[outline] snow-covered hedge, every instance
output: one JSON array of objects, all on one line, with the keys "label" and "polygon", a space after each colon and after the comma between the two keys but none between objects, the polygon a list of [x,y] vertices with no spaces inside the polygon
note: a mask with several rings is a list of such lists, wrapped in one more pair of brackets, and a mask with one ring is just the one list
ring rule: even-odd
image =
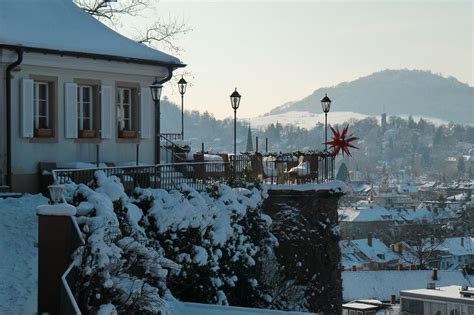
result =
[{"label": "snow-covered hedge", "polygon": [[83,311],[103,314],[126,313],[168,313],[168,301],[176,298],[183,301],[257,307],[265,307],[272,299],[266,286],[263,282],[263,262],[273,255],[273,249],[277,244],[277,240],[270,232],[271,219],[261,211],[265,193],[255,188],[234,188],[219,184],[209,187],[207,192],[199,193],[185,184],[178,190],[168,192],[160,189],[136,189],[134,196],[127,196],[118,178],[113,176],[109,177],[99,170],[92,186],[71,184],[67,186],[68,201],[77,207],[78,220],[86,237],[86,245],[79,248],[75,255],[75,261],[79,269],[80,277],[78,290],[80,307]]}]

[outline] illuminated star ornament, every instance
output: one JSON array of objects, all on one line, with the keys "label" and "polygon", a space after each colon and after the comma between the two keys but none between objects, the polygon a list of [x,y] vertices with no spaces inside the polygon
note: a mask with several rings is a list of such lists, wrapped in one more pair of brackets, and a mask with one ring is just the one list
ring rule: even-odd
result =
[{"label": "illuminated star ornament", "polygon": [[351,135],[346,138],[349,125],[348,125],[343,129],[342,134],[337,127],[335,130],[334,128],[330,127],[332,131],[333,135],[333,139],[332,140],[325,143],[326,144],[330,145],[333,150],[334,154],[334,156],[337,156],[342,151],[342,155],[346,154],[348,156],[352,156],[348,148],[352,148],[359,149],[350,143],[360,138]]}]

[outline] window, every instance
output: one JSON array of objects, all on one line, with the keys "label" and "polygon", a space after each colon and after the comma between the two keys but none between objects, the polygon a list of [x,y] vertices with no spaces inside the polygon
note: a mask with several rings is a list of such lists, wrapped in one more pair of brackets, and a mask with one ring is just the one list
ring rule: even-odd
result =
[{"label": "window", "polygon": [[117,117],[119,136],[121,138],[137,138],[137,106],[138,100],[137,91],[135,88],[125,87],[118,87],[117,90]]},{"label": "window", "polygon": [[52,122],[53,124],[52,113],[52,101],[53,97],[52,88],[52,83],[45,81],[33,81],[33,119],[34,137],[53,137]]},{"label": "window", "polygon": [[33,89],[34,95],[33,99],[34,105],[34,129],[49,129],[49,111],[48,107],[49,103],[48,82],[36,82],[35,80],[34,85],[34,91]]},{"label": "window", "polygon": [[79,130],[93,130],[93,105],[92,86],[83,86],[79,85],[77,94],[78,102],[78,124]]}]

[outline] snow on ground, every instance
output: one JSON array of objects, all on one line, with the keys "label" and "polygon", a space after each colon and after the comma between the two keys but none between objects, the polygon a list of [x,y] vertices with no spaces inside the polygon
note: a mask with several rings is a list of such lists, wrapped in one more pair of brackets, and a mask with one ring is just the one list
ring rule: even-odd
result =
[{"label": "snow on ground", "polygon": [[[315,127],[317,123],[325,124],[325,116],[323,112],[318,114],[305,111],[292,111],[284,113],[264,116],[260,116],[252,118],[245,118],[246,122],[250,121],[252,128],[260,128],[267,127],[269,124],[278,122],[283,125],[293,124],[302,128],[310,129]],[[341,112],[333,111],[328,114],[328,124],[341,124],[349,122],[352,120],[361,120],[370,117],[375,117],[380,125],[381,116],[368,115],[352,112]],[[423,117],[423,119],[432,123],[437,126],[449,124],[448,122],[440,119],[428,117]],[[417,122],[421,118],[418,116],[413,116],[413,119]],[[408,119],[408,116],[404,115],[395,115],[407,119]]]},{"label": "snow on ground", "polygon": [[1,218],[0,223],[0,314],[33,314],[36,312],[37,299],[37,248],[33,245],[37,240],[38,231],[37,226],[36,206],[47,203],[48,199],[40,195],[26,195],[20,198],[14,198],[0,199],[0,214]]}]

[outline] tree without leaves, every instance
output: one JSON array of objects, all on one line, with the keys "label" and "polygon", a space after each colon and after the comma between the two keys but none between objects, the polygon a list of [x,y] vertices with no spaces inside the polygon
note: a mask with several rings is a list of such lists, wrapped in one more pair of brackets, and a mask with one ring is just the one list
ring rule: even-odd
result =
[{"label": "tree without leaves", "polygon": [[398,239],[405,241],[409,246],[409,248],[401,253],[401,259],[407,263],[415,265],[420,270],[426,269],[436,263],[437,255],[437,251],[441,243],[444,241],[448,234],[445,230],[438,226],[429,224],[408,224],[399,229],[399,235]]},{"label": "tree without leaves", "polygon": [[[143,11],[152,6],[153,0],[122,0],[115,2],[110,2],[110,0],[73,0],[79,7],[92,16],[100,21],[110,25],[116,28],[120,23],[122,16],[130,16],[135,17],[140,15]],[[137,42],[153,47],[157,45],[161,46],[170,52],[178,55],[182,50],[175,42],[178,36],[185,34],[192,30],[183,22],[175,18],[168,17],[168,19],[159,18],[142,29],[137,29],[134,38]]]}]

